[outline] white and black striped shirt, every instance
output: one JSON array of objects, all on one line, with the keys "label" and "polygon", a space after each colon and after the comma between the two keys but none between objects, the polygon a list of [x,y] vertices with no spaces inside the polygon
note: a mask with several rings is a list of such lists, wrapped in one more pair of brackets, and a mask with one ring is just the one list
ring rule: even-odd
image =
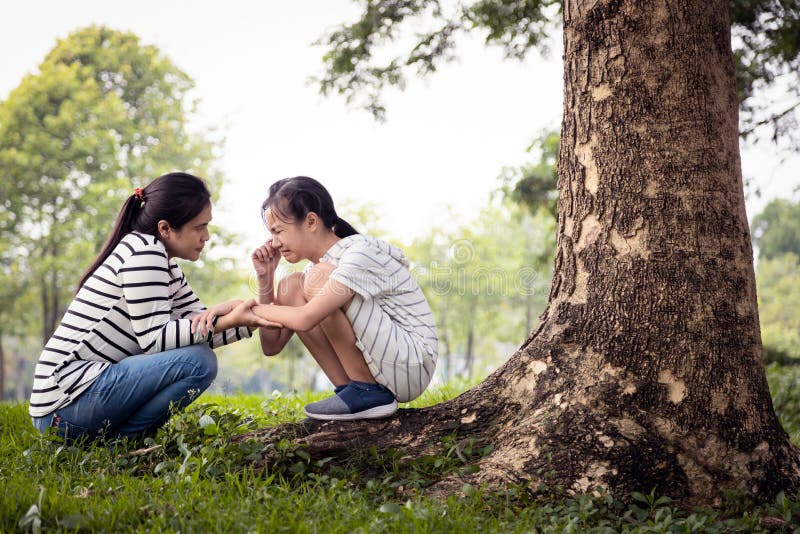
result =
[{"label": "white and black striped shirt", "polygon": [[56,330],[46,345],[36,366],[29,412],[31,416],[40,417],[70,403],[89,387],[105,368],[130,356],[156,353],[194,344],[207,343],[213,348],[251,336],[248,327],[235,328],[204,337],[199,331],[192,335],[190,315],[206,309],[187,282],[179,266],[169,259],[163,244],[151,235],[132,232],[125,236],[102,265],[98,267],[77,293]]}]

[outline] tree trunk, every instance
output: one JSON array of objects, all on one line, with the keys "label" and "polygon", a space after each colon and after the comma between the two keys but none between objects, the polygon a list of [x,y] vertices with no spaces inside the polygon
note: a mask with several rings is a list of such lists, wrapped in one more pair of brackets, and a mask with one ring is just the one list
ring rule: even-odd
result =
[{"label": "tree trunk", "polygon": [[[50,295],[51,301],[49,305],[50,313],[47,322],[47,337],[45,344],[55,331],[62,314],[60,308],[60,298],[59,275],[58,271],[54,266],[50,273]],[[53,243],[51,251],[51,258],[58,259],[59,251],[57,244]]]},{"label": "tree trunk", "polygon": [[[495,445],[470,482],[500,485],[511,482],[535,488],[543,484],[585,493],[600,485],[623,500],[633,491],[666,493],[686,504],[715,504],[726,490],[739,490],[758,500],[771,499],[781,490],[795,491],[800,483],[800,460],[775,416],[764,373],[749,232],[745,211],[738,146],[738,111],[726,0],[641,1],[609,0],[590,1],[564,0],[564,110],[560,158],[557,254],[549,302],[537,329],[505,365],[472,390],[449,402],[422,410],[403,410],[391,420],[366,423],[305,423],[299,438],[314,456],[342,454],[372,445],[379,451],[394,447],[409,455],[422,453],[438,437],[455,432]],[[261,432],[270,441],[287,431],[279,428]],[[459,488],[464,480],[442,480],[441,488]]]},{"label": "tree trunk", "polygon": [[6,384],[5,375],[5,354],[3,342],[3,334],[0,330],[0,402],[5,401],[5,382]]},{"label": "tree trunk", "polygon": [[440,353],[440,363],[443,367],[443,377],[445,382],[449,381],[452,376],[451,367],[452,369],[452,352],[449,338],[448,319],[449,300],[445,298],[445,304],[440,309],[438,324],[441,325],[439,329]]},{"label": "tree trunk", "polygon": [[50,306],[49,287],[43,274],[40,279],[42,310],[42,346],[46,345],[52,334],[49,328],[49,323],[48,319],[50,315],[49,304]]},{"label": "tree trunk", "polygon": [[472,370],[474,362],[474,326],[473,319],[470,318],[469,330],[468,330],[464,365],[462,370],[462,374],[465,378],[469,378],[472,374]]},{"label": "tree trunk", "polygon": [[16,364],[16,383],[15,400],[20,403],[27,401],[28,393],[26,389],[26,385],[29,381],[28,370],[26,366],[26,361],[25,357],[21,355],[17,357]]}]

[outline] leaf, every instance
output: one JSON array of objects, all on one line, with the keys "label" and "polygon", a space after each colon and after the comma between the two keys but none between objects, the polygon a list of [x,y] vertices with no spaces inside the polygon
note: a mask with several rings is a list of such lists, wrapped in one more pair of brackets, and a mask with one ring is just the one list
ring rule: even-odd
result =
[{"label": "leaf", "polygon": [[35,534],[39,534],[41,531],[41,520],[39,511],[39,507],[34,503],[20,520],[18,524],[19,528],[23,530],[29,530]]},{"label": "leaf", "polygon": [[204,429],[208,426],[212,424],[216,424],[216,421],[210,415],[206,414],[205,414],[200,417],[199,422],[199,426]]},{"label": "leaf", "polygon": [[672,502],[671,498],[667,496],[662,496],[657,499],[654,504],[655,506],[659,506],[664,504],[668,504]]},{"label": "leaf", "polygon": [[388,502],[381,505],[378,511],[385,514],[397,514],[401,512],[401,507],[395,503],[391,502]]},{"label": "leaf", "polygon": [[462,493],[467,497],[472,497],[476,495],[477,491],[474,486],[470,485],[472,484],[465,483],[461,488]]}]

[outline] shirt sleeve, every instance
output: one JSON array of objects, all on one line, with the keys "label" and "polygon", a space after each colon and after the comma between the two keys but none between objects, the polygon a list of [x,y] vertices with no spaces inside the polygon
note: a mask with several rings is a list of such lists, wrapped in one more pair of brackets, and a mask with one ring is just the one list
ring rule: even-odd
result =
[{"label": "shirt sleeve", "polygon": [[343,284],[364,298],[369,299],[376,297],[391,290],[392,286],[391,274],[392,258],[378,250],[362,244],[355,244],[346,250],[341,257],[337,266],[329,277]]},{"label": "shirt sleeve", "polygon": [[[191,331],[191,321],[183,314],[189,310],[205,309],[192,291],[182,274],[178,278],[174,277],[165,252],[158,245],[154,244],[133,252],[117,271],[121,284],[127,310],[119,310],[130,319],[133,332],[143,352],[147,354],[151,354],[208,341],[214,348],[214,340],[197,333],[193,335]],[[249,329],[243,328],[247,333],[237,332],[230,336],[220,333],[218,338],[230,342],[249,336]],[[173,303],[184,304],[183,308],[173,308]],[[178,296],[183,297],[178,301],[172,300]]]},{"label": "shirt sleeve", "polygon": [[[170,268],[173,274],[173,280],[177,280],[177,288],[172,295],[172,319],[186,319],[190,321],[192,316],[208,309],[193,291],[184,274],[177,264],[171,264]],[[246,327],[234,327],[226,330],[204,336],[199,332],[195,332],[193,342],[198,343],[207,342],[213,348],[229,344],[252,336],[250,329]]]}]

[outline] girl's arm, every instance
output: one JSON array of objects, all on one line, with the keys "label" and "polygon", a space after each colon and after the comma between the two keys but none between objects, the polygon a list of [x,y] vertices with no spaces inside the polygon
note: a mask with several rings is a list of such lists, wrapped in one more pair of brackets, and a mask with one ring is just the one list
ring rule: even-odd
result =
[{"label": "girl's arm", "polygon": [[281,324],[294,331],[306,331],[311,329],[335,311],[341,308],[352,299],[354,294],[352,290],[343,284],[330,278],[317,296],[302,306],[283,306],[272,304],[256,304],[252,309],[255,314],[268,321]]},{"label": "girl's arm", "polygon": [[[263,328],[259,329],[259,334],[260,342],[263,354],[267,356],[273,356],[279,354],[294,334],[294,330],[281,323],[284,327],[280,328]],[[259,303],[263,305],[271,305],[274,301],[273,277],[270,277],[268,280],[258,276],[259,292]]]},{"label": "girl's arm", "polygon": [[[258,300],[260,304],[270,305],[274,301],[274,285],[275,271],[280,260],[280,254],[272,245],[270,239],[252,252],[251,259],[257,276],[258,286]],[[294,333],[292,328],[259,328],[259,335],[262,352],[268,356],[278,355]]]}]

